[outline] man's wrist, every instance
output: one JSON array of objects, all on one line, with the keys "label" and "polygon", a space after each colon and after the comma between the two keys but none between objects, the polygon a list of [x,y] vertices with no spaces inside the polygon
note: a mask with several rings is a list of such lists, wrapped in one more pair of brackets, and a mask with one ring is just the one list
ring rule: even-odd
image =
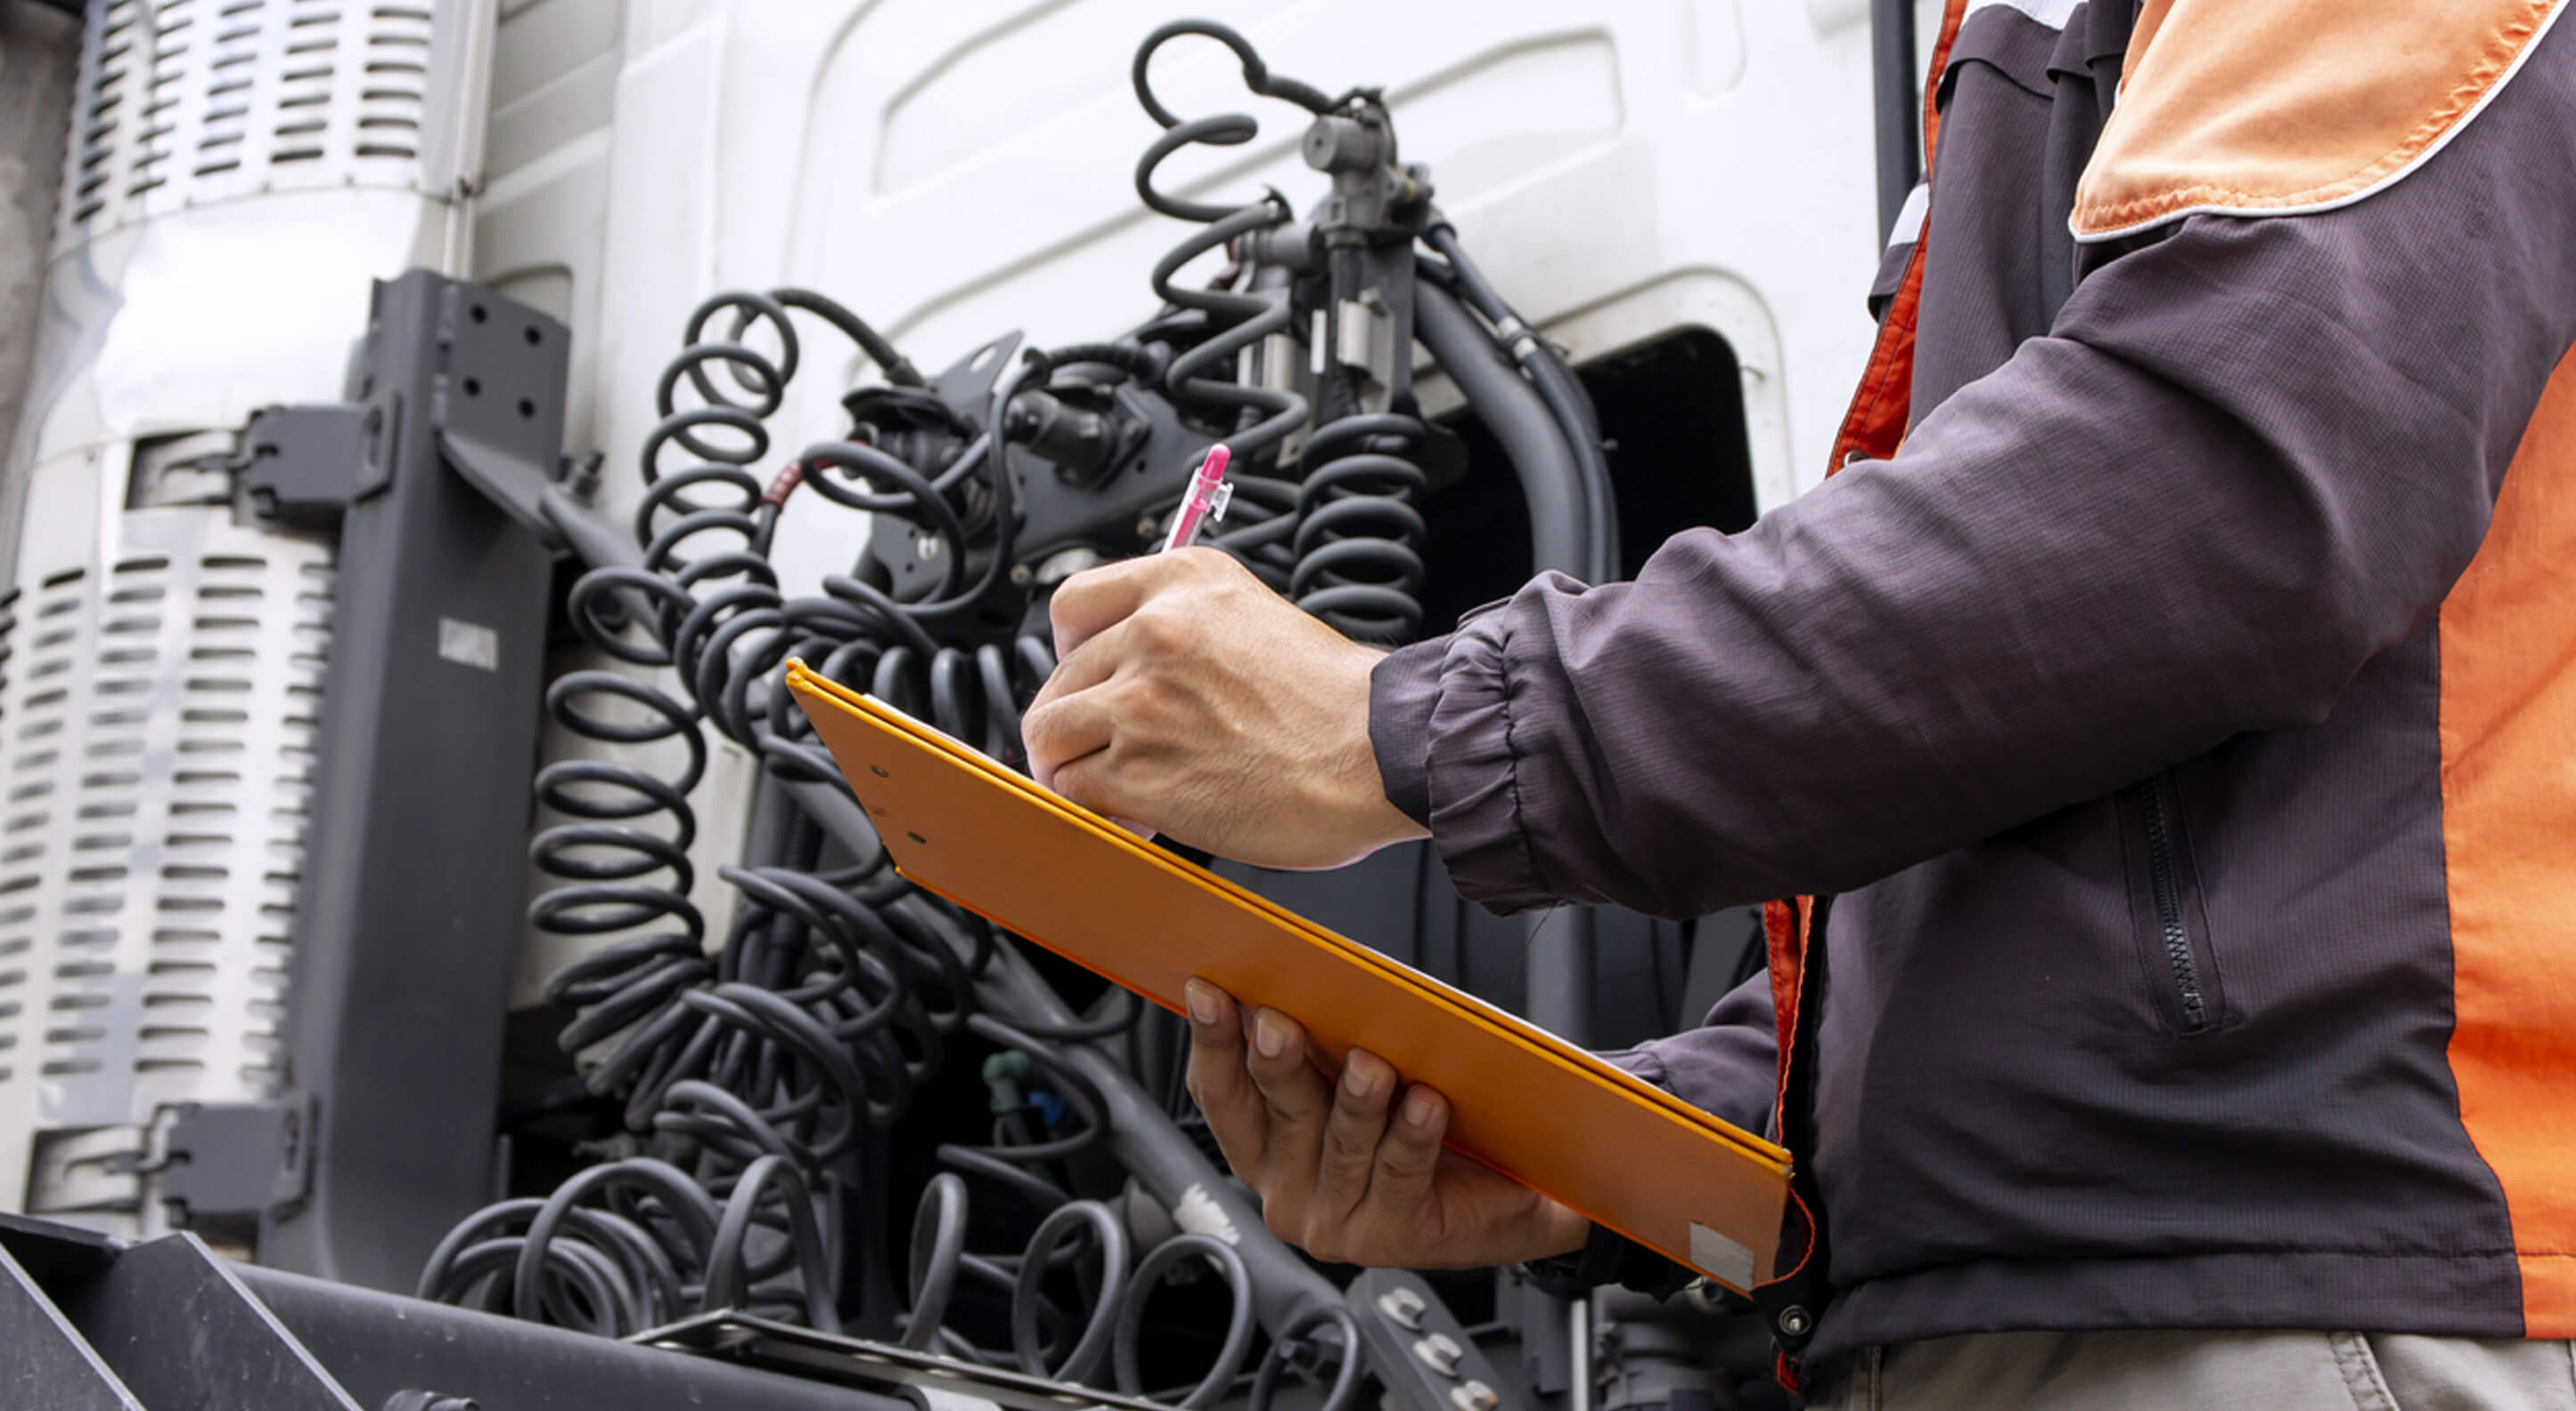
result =
[{"label": "man's wrist", "polygon": [[1430,720],[1439,694],[1440,667],[1445,651],[1445,638],[1402,647],[1377,659],[1369,674],[1368,735],[1384,800],[1419,828],[1429,828],[1431,809],[1429,777]]},{"label": "man's wrist", "polygon": [[1392,802],[1374,735],[1366,727],[1373,718],[1373,671],[1388,655],[1381,648],[1353,646],[1355,714],[1360,717],[1364,728],[1339,751],[1335,773],[1343,782],[1334,789],[1337,804],[1346,819],[1343,830],[1366,852],[1425,835],[1423,824]]}]

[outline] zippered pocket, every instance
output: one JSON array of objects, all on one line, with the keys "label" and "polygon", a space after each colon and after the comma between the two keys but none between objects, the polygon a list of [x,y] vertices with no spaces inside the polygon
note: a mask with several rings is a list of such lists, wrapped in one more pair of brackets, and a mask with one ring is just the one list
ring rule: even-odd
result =
[{"label": "zippered pocket", "polygon": [[2227,1016],[2222,982],[2209,939],[2209,930],[2188,829],[2172,777],[2167,772],[2122,791],[2118,801],[2131,863],[2130,891],[2141,962],[2168,1026],[2181,1036],[2197,1035],[2222,1026]]}]

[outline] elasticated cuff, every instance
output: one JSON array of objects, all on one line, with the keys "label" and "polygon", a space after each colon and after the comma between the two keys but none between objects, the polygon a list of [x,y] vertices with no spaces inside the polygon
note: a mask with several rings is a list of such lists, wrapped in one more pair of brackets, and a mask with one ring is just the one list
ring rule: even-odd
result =
[{"label": "elasticated cuff", "polygon": [[1428,769],[1430,722],[1440,691],[1440,670],[1447,639],[1437,639],[1401,648],[1380,660],[1372,670],[1369,711],[1369,735],[1387,800],[1419,826],[1429,828],[1432,814]]},{"label": "elasticated cuff", "polygon": [[1480,611],[1461,620],[1458,630],[1444,641],[1425,754],[1432,835],[1459,895],[1503,915],[1553,904],[1559,898],[1541,879],[1523,814],[1514,741],[1508,651],[1512,613]]}]

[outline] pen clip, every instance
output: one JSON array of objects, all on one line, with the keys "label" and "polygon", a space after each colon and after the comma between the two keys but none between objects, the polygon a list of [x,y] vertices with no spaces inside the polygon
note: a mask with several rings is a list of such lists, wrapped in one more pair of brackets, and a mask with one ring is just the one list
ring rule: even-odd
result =
[{"label": "pen clip", "polygon": [[1233,485],[1223,477],[1231,455],[1230,449],[1221,442],[1210,447],[1202,462],[1194,472],[1161,550],[1167,552],[1189,546],[1195,542],[1205,520],[1211,517],[1221,520],[1232,497]]}]

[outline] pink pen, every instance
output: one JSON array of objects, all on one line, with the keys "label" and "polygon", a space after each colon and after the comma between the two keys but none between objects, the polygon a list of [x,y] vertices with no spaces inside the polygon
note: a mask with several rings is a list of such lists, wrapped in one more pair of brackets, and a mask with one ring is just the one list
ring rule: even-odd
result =
[{"label": "pink pen", "polygon": [[1221,442],[1211,447],[1193,477],[1161,550],[1165,552],[1193,545],[1208,519],[1223,520],[1234,487],[1223,478],[1231,450]]}]

